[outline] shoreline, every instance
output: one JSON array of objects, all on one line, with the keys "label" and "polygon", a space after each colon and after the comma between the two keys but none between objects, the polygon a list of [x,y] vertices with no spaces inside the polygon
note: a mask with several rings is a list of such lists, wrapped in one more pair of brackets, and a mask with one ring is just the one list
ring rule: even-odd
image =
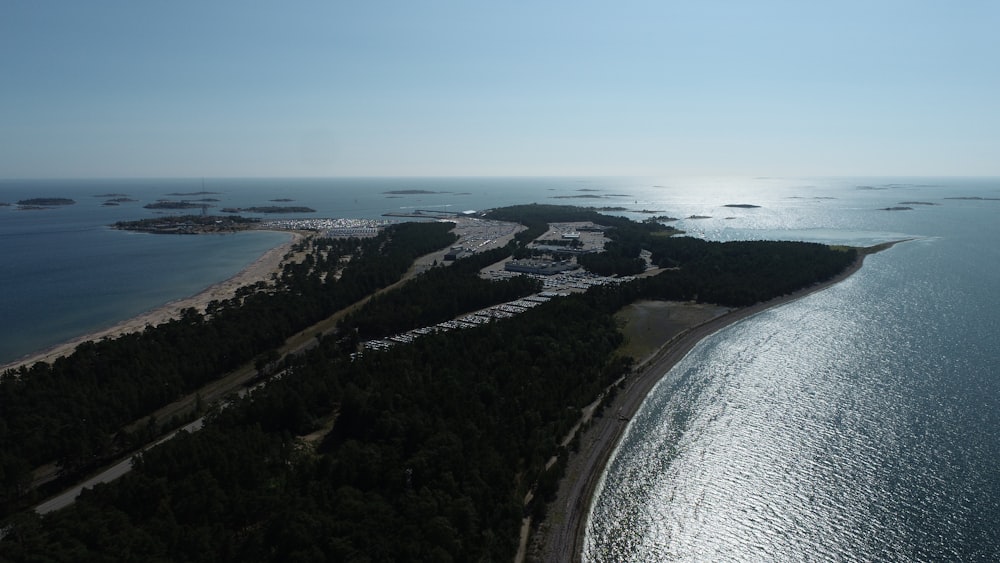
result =
[{"label": "shoreline", "polygon": [[531,535],[527,557],[529,561],[566,561],[581,561],[589,515],[597,488],[603,478],[606,466],[618,446],[630,419],[634,416],[656,384],[699,342],[722,329],[764,311],[799,299],[837,284],[859,271],[868,255],[889,248],[899,241],[859,249],[857,259],[842,272],[833,278],[790,294],[748,307],[734,310],[682,331],[665,342],[654,352],[638,364],[626,383],[626,388],[618,392],[613,401],[606,407],[604,416],[592,419],[591,426],[581,436],[579,451],[569,456],[564,477],[560,481],[556,498],[549,506],[548,516]]},{"label": "shoreline", "polygon": [[30,366],[40,361],[51,363],[60,357],[71,355],[77,346],[85,342],[117,337],[127,334],[144,330],[148,326],[156,326],[179,316],[181,310],[192,307],[203,313],[208,303],[214,300],[224,300],[233,297],[239,287],[261,281],[268,281],[273,273],[280,272],[280,267],[285,255],[290,251],[292,246],[303,238],[306,234],[296,231],[274,231],[290,234],[291,239],[267,251],[254,261],[229,278],[215,283],[196,294],[173,300],[135,316],[118,322],[109,327],[99,329],[46,348],[0,366],[0,374],[10,369],[16,370],[23,366]]}]

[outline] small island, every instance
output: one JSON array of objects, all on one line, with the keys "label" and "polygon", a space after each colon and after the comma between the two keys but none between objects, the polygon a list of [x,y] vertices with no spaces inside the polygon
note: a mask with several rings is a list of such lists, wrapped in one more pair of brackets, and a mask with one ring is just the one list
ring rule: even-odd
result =
[{"label": "small island", "polygon": [[76,203],[74,200],[66,198],[31,198],[31,199],[18,200],[17,204],[21,206],[34,207],[46,207],[71,205]]},{"label": "small island", "polygon": [[941,205],[933,202],[915,201],[903,201],[898,205],[915,205],[934,206]]},{"label": "small island", "polygon": [[425,195],[436,194],[449,193],[447,192],[443,192],[433,191],[418,189],[407,189],[403,190],[393,190],[382,192],[383,194],[394,195]]},{"label": "small island", "polygon": [[188,201],[162,200],[142,206],[147,209],[157,209],[178,210],[208,207],[208,205],[203,203],[196,203]]},{"label": "small island", "polygon": [[195,192],[179,192],[169,193],[165,195],[172,196],[178,196],[182,197],[187,196],[210,195],[220,195],[222,192],[202,191]]},{"label": "small island", "polygon": [[699,215],[691,215],[686,218],[688,219],[711,219],[711,216]]},{"label": "small island", "polygon": [[760,205],[746,204],[727,204],[723,207],[732,208],[738,208],[749,209],[760,208]]},{"label": "small island", "polygon": [[245,208],[231,208],[233,207],[222,208],[221,211],[225,213],[261,213],[265,214],[288,213],[312,213],[317,210],[308,207],[300,206],[256,206]]},{"label": "small island", "polygon": [[277,199],[272,199],[268,201],[275,202],[290,202],[294,201],[293,199],[289,198],[275,198]]},{"label": "small island", "polygon": [[159,234],[194,234],[229,233],[251,229],[259,223],[258,219],[235,216],[205,216],[185,215],[117,222],[111,227],[120,230]]},{"label": "small island", "polygon": [[882,208],[879,210],[890,211],[900,211],[911,210],[914,208],[907,206],[894,206],[890,207]]}]

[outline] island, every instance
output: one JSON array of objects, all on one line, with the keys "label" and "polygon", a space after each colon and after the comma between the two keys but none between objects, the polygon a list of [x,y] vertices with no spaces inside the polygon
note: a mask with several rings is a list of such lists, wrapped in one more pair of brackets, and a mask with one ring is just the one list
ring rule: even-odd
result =
[{"label": "island", "polygon": [[723,206],[725,207],[732,208],[740,208],[749,209],[760,208],[760,206],[759,205],[747,204],[727,204]]},{"label": "island", "polygon": [[879,210],[890,211],[898,211],[913,210],[913,207],[905,206],[889,206],[891,207],[882,208]]},{"label": "island", "polygon": [[160,200],[156,202],[144,205],[143,207],[147,209],[166,210],[179,210],[199,208],[209,207],[209,205],[202,203],[196,203],[189,201]]},{"label": "island", "polygon": [[256,207],[239,208],[227,207],[220,210],[224,213],[258,213],[265,214],[288,213],[312,213],[317,210],[308,207],[300,206],[254,206]]},{"label": "island", "polygon": [[381,193],[391,195],[426,195],[437,194],[450,193],[443,191],[434,191],[419,189],[405,189],[403,190],[390,190]]},{"label": "island", "polygon": [[73,199],[64,198],[46,197],[48,198],[33,198],[21,200],[17,202],[18,205],[28,207],[46,207],[71,205],[76,203]]},{"label": "island", "polygon": [[[236,289],[232,297],[182,311],[175,319],[131,333],[87,342],[59,360],[20,366],[0,376],[0,461],[4,483],[0,495],[5,535],[0,544],[4,559],[27,560],[46,553],[65,560],[129,556],[137,560],[254,560],[266,546],[268,560],[350,560],[360,554],[379,554],[378,560],[512,561],[526,544],[542,559],[572,557],[592,489],[628,418],[676,355],[721,325],[842,278],[860,265],[858,250],[811,243],[763,241],[715,242],[680,236],[668,226],[563,205],[525,205],[491,210],[446,221],[403,221],[366,238],[311,235],[295,242],[272,277]],[[676,339],[661,329],[644,344],[630,332],[636,306],[654,312],[676,304],[706,311]],[[565,260],[541,279],[502,267],[511,260],[553,263],[561,248],[539,248],[535,241],[560,239],[552,232],[592,238],[591,250]],[[42,503],[104,468],[130,459],[131,471],[59,504]],[[182,216],[165,226],[212,224],[232,217]],[[163,442],[160,437],[196,419],[199,423]],[[444,261],[459,245],[476,251]],[[117,228],[156,228],[154,219]],[[548,544],[566,526],[568,541]],[[491,246],[478,246],[484,235],[496,232]],[[543,539],[528,543],[531,530]],[[45,519],[23,512],[47,512]]]},{"label": "island", "polygon": [[220,195],[222,192],[204,191],[198,191],[194,192],[179,192],[169,193],[165,195],[172,196],[177,196],[184,197],[188,196],[209,195]]},{"label": "island", "polygon": [[185,215],[116,222],[112,227],[119,230],[159,234],[191,234],[228,233],[252,229],[260,223],[258,219],[235,216],[219,216]]}]

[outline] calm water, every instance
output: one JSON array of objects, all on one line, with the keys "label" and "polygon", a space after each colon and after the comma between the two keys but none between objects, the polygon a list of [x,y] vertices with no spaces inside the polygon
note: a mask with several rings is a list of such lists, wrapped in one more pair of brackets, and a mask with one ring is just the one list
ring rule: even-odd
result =
[{"label": "calm water", "polygon": [[[599,490],[588,527],[585,558],[591,561],[899,560],[1000,560],[1000,354],[995,343],[1000,342],[1000,201],[945,198],[1000,197],[1000,179],[752,179],[588,178],[424,179],[205,180],[219,206],[267,205],[270,199],[284,198],[317,209],[317,217],[378,217],[384,212],[411,209],[468,210],[531,202],[624,207],[626,216],[643,220],[650,212],[682,218],[677,224],[693,235],[715,240],[786,239],[862,245],[907,238],[912,240],[869,258],[861,272],[835,287],[739,323],[702,342],[664,378],[631,424]],[[40,212],[0,208],[0,363],[121,320],[225,279],[286,238],[272,233],[170,238],[107,230],[113,221],[153,216],[140,206],[172,193],[201,191],[201,180],[0,181],[0,203],[31,197],[72,197],[77,205]],[[124,193],[140,201],[115,207],[101,207],[105,193]],[[921,201],[909,211],[883,211],[907,201]],[[726,204],[755,204],[760,208],[732,208]],[[437,193],[389,194],[404,189]]]},{"label": "calm water", "polygon": [[[297,205],[315,208],[317,213],[296,214],[292,217],[379,218],[384,212],[423,209],[459,211],[538,201],[556,202],[550,195],[557,193],[576,194],[580,186],[603,184],[591,180],[479,179],[206,179],[110,180],[0,180],[0,203],[12,204],[23,199],[49,197],[73,198],[74,205],[42,210],[18,210],[16,205],[0,206],[0,327],[0,365],[98,329],[105,328],[176,299],[192,295],[230,277],[270,249],[288,240],[288,234],[256,232],[214,236],[182,237],[130,233],[107,228],[116,221],[144,218],[169,213],[197,213],[201,210],[170,212],[147,210],[141,206],[162,199],[175,200],[209,198],[220,200],[207,203],[215,208],[278,205]],[[121,194],[137,201],[116,206],[103,206],[108,194]],[[435,193],[395,194],[385,192],[409,190]],[[203,191],[211,194],[178,196]],[[289,199],[293,202],[271,202],[275,199]]]}]

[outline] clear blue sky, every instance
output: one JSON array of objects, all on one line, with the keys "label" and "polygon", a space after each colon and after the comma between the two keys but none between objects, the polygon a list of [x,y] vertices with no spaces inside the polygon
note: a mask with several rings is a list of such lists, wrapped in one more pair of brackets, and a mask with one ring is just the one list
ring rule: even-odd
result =
[{"label": "clear blue sky", "polygon": [[836,2],[704,0],[675,1],[417,0],[331,0],[311,2],[209,1],[0,0],[0,178],[42,177],[524,175],[1000,175],[1000,2],[993,0],[841,0]]}]

